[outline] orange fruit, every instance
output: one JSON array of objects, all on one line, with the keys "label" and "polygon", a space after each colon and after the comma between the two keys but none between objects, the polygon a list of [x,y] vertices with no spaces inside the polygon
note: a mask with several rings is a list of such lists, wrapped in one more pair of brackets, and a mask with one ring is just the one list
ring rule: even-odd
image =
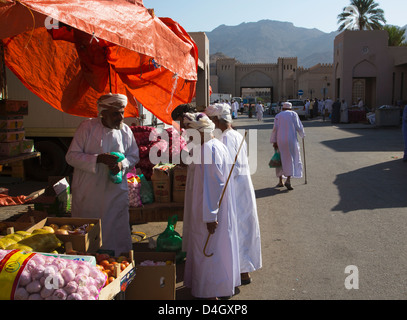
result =
[{"label": "orange fruit", "polygon": [[109,284],[115,280],[116,279],[112,276],[111,275],[108,279],[108,282]]},{"label": "orange fruit", "polygon": [[96,265],[97,267],[100,271],[104,271],[104,267],[98,264]]},{"label": "orange fruit", "polygon": [[110,264],[108,260],[103,260],[99,262],[99,266],[100,265],[106,269],[106,266]]},{"label": "orange fruit", "polygon": [[105,266],[105,270],[108,270],[113,271],[114,269],[114,265],[112,264],[108,264]]}]

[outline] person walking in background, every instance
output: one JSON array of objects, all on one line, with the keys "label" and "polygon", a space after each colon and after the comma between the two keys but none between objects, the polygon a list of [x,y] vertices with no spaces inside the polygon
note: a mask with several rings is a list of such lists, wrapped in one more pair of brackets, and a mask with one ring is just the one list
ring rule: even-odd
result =
[{"label": "person walking in background", "polygon": [[334,124],[336,124],[340,122],[340,114],[341,104],[339,98],[333,103],[332,108],[331,123]]},{"label": "person walking in background", "polygon": [[238,114],[239,106],[238,102],[236,100],[232,100],[232,118],[234,119],[238,118]]},{"label": "person walking in background", "polygon": [[257,103],[256,106],[256,111],[257,119],[258,121],[262,121],[263,119],[264,108],[262,104],[261,103]]},{"label": "person walking in background", "polygon": [[312,118],[314,117],[314,110],[315,100],[311,100],[309,106],[309,117]]},{"label": "person walking in background", "polygon": [[342,99],[340,111],[340,122],[343,123],[348,123],[348,106],[347,102],[343,99]]},{"label": "person walking in background", "polygon": [[[296,178],[301,178],[303,174],[303,168],[300,153],[300,146],[297,137],[297,132],[303,139],[305,135],[303,126],[299,118],[297,113],[292,111],[292,104],[288,102],[283,102],[282,111],[275,117],[274,128],[273,128],[270,140],[274,148],[279,150],[281,158],[282,167],[276,169],[276,175],[280,178],[279,186],[285,186],[289,190],[293,190],[291,183],[291,177]],[[283,178],[286,177],[285,184],[283,184]]]}]

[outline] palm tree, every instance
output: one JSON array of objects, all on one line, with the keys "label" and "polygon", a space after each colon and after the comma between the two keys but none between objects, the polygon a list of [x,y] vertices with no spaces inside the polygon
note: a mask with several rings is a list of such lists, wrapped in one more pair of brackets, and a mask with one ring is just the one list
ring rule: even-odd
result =
[{"label": "palm tree", "polygon": [[389,35],[388,45],[391,46],[407,46],[406,37],[405,32],[407,31],[404,29],[396,26],[390,25],[385,25],[384,28],[388,33]]},{"label": "palm tree", "polygon": [[344,8],[342,13],[338,15],[338,24],[341,24],[338,29],[339,32],[346,29],[353,30],[374,30],[383,29],[383,24],[385,24],[386,20],[384,17],[384,12],[382,9],[378,8],[378,4],[373,1],[375,0],[352,0],[349,6]]}]

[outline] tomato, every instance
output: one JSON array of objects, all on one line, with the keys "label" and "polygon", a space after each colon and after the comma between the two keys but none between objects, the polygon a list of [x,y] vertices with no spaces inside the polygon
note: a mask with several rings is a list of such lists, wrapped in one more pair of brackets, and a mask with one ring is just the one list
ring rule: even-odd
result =
[{"label": "tomato", "polygon": [[106,269],[106,266],[111,264],[110,263],[108,260],[103,260],[99,262],[99,266],[100,265]]}]

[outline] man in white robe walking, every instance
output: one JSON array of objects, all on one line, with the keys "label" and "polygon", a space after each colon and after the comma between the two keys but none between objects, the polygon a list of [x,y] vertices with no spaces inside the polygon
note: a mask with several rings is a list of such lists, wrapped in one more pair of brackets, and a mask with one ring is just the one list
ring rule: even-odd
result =
[{"label": "man in white robe walking", "polygon": [[257,206],[255,194],[250,172],[247,153],[247,145],[244,140],[242,147],[236,159],[236,155],[244,138],[240,133],[232,128],[232,119],[228,110],[217,105],[212,105],[206,108],[205,112],[214,123],[217,129],[223,132],[218,139],[223,142],[228,149],[232,160],[236,160],[236,163],[232,174],[236,206],[239,240],[239,251],[241,279],[242,284],[249,284],[251,281],[250,273],[262,267],[261,245],[260,231],[257,210]]},{"label": "man in white robe walking", "polygon": [[[184,286],[191,288],[191,294],[198,298],[215,299],[219,297],[225,297],[234,295],[235,287],[240,285],[240,267],[236,216],[235,205],[232,194],[233,188],[232,178],[226,189],[220,207],[219,204],[232,164],[228,151],[225,145],[217,139],[214,139],[212,133],[215,127],[212,121],[205,115],[201,113],[186,113],[183,122],[186,126],[189,135],[191,128],[196,134],[198,130],[200,140],[193,151],[200,150],[200,156],[193,159],[199,159],[195,165],[193,181],[193,195],[192,202],[194,210],[190,214],[187,227],[189,231],[186,260],[184,275]],[[208,234],[210,235],[205,254],[204,250]]]},{"label": "man in white robe walking", "polygon": [[[288,102],[284,102],[282,108],[282,112],[276,115],[270,141],[273,144],[274,148],[279,150],[281,158],[282,167],[276,169],[276,174],[280,180],[278,186],[282,187],[285,185],[288,190],[293,190],[291,183],[291,177],[296,178],[301,178],[303,173],[303,169],[300,152],[300,146],[297,137],[297,132],[303,139],[305,135],[303,126],[296,112],[292,111],[292,104]],[[287,178],[284,185],[283,180],[283,176]]]},{"label": "man in white robe walking", "polygon": [[[107,94],[99,98],[98,103],[99,117],[85,120],[79,125],[66,156],[66,160],[74,169],[72,185],[72,216],[84,218],[101,218],[102,230],[102,248],[113,251],[116,256],[127,252],[132,249],[131,232],[129,222],[129,207],[128,188],[126,176],[127,172],[132,169],[139,160],[139,150],[131,129],[123,123],[124,115],[124,109],[127,104],[127,96],[119,94]],[[110,180],[109,171],[115,174],[121,173],[123,178],[121,183],[116,184]],[[123,154],[125,159],[117,163],[118,157],[110,154],[110,152],[118,152]]]}]

